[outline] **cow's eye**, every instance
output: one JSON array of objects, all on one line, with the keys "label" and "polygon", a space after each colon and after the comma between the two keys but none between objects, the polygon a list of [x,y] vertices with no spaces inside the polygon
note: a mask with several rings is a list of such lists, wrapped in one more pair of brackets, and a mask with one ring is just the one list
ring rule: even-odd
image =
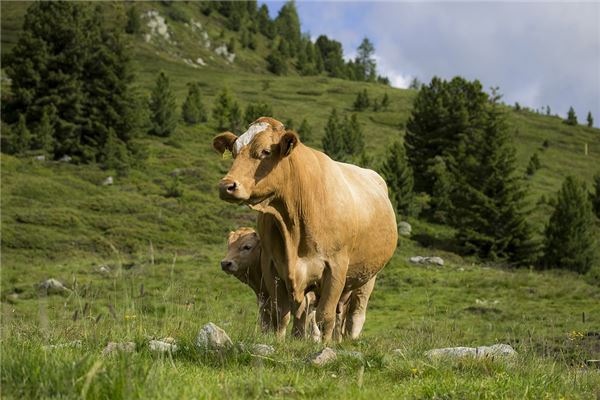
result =
[{"label": "cow's eye", "polygon": [[271,151],[267,149],[263,149],[265,150],[262,150],[261,155],[263,158],[266,157],[270,156],[271,155]]},{"label": "cow's eye", "polygon": [[252,246],[250,245],[245,245],[241,248],[244,250],[251,250],[252,248]]}]

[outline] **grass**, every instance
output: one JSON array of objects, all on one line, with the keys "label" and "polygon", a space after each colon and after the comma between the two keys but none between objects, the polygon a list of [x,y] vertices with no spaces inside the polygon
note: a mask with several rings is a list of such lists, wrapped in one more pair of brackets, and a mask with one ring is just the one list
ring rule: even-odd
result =
[{"label": "grass", "polygon": [[[380,275],[371,301],[363,338],[337,346],[364,353],[363,361],[344,356],[324,368],[311,367],[304,360],[323,345],[289,339],[283,342],[257,331],[257,312],[252,291],[219,270],[218,262],[225,253],[227,231],[254,224],[255,215],[247,209],[219,201],[215,185],[232,163],[220,159],[210,146],[216,130],[212,122],[195,126],[180,125],[172,138],[141,137],[149,157],[125,177],[90,164],[85,166],[1,155],[2,254],[1,289],[1,386],[3,398],[351,398],[590,398],[600,397],[600,374],[584,361],[600,358],[600,291],[594,280],[559,271],[511,270],[454,254],[451,228],[412,219],[413,239],[401,238],[395,257]],[[265,42],[259,41],[258,52],[240,51],[232,65],[205,49],[183,23],[169,21],[176,43],[147,42],[140,36],[129,39],[137,76],[134,84],[147,95],[160,69],[168,73],[180,105],[184,102],[188,81],[200,81],[204,103],[209,107],[223,86],[228,86],[243,106],[258,101],[270,103],[278,120],[293,119],[297,125],[305,117],[314,128],[310,145],[318,148],[331,107],[348,114],[357,92],[366,88],[373,99],[389,94],[390,110],[358,113],[376,168],[393,139],[401,139],[416,92],[323,77],[275,76],[264,73]],[[581,126],[569,127],[556,118],[507,109],[522,174],[533,152],[538,152],[543,166],[529,181],[530,218],[540,235],[552,209],[536,200],[553,196],[567,174],[577,175],[590,182],[600,163],[600,131]],[[277,353],[264,359],[238,350],[219,355],[203,353],[193,345],[196,332],[210,320],[225,329],[235,342],[274,344]],[[487,345],[500,342],[511,344],[520,354],[512,360],[431,361],[422,354],[433,347]],[[26,4],[2,2],[2,55],[16,42]],[[220,17],[201,15],[194,3],[175,5],[202,24],[215,42],[224,26]],[[173,336],[182,349],[171,357],[152,354],[147,347],[148,339]],[[109,341],[135,341],[137,348],[134,354],[103,358],[101,351]],[[447,263],[443,268],[413,266],[406,261],[412,255],[440,255]],[[62,295],[39,292],[36,284],[53,276],[71,289]],[[123,3],[104,5],[116,24],[125,13]],[[182,61],[201,57],[209,64],[204,68],[193,68]],[[47,345],[68,343],[79,339],[82,346],[45,349]],[[137,3],[141,11],[155,8],[165,12],[163,4]],[[116,178],[113,186],[101,185],[107,175]],[[589,155],[583,155],[583,143],[588,143]],[[99,272],[100,266],[109,266],[110,273]],[[225,30],[225,43],[232,33]]]}]

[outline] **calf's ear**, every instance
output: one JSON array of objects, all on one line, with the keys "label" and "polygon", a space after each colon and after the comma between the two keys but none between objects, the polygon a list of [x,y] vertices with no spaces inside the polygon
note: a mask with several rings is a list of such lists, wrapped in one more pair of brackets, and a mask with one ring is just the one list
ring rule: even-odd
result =
[{"label": "calf's ear", "polygon": [[226,150],[233,151],[233,144],[238,138],[236,135],[228,131],[215,136],[213,140],[213,148],[222,155]]},{"label": "calf's ear", "polygon": [[289,155],[297,145],[299,141],[297,134],[291,131],[287,131],[282,137],[280,141],[280,154],[284,157]]}]

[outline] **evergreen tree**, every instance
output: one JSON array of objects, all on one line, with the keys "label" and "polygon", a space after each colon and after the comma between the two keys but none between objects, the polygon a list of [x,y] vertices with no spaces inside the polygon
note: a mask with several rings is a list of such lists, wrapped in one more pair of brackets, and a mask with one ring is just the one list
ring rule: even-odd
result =
[{"label": "evergreen tree", "polygon": [[15,154],[22,155],[26,153],[31,147],[32,136],[27,126],[26,119],[25,115],[21,114],[20,113],[18,121],[14,128],[12,130],[12,135],[10,148],[12,153]]},{"label": "evergreen tree", "polygon": [[352,114],[350,118],[346,116],[342,125],[343,140],[344,148],[346,154],[344,159],[349,160],[357,160],[364,151],[365,144],[364,141],[364,136],[356,114]]},{"label": "evergreen tree", "polygon": [[587,115],[587,126],[591,128],[592,126],[593,128],[593,123],[594,121],[590,110]]},{"label": "evergreen tree", "polygon": [[382,99],[381,103],[381,107],[385,110],[387,110],[389,106],[389,98],[387,93],[385,93]]},{"label": "evergreen tree", "polygon": [[43,116],[43,109],[51,103],[55,111],[53,116],[54,138],[54,157],[70,154],[77,161],[94,161],[100,154],[108,129],[112,127],[126,143],[132,138],[131,126],[127,118],[132,104],[129,86],[131,79],[129,61],[123,44],[116,31],[107,29],[100,8],[77,2],[36,2],[29,7],[26,14],[22,34],[6,60],[7,72],[12,80],[13,99],[6,106],[5,118],[9,121],[15,121],[19,114],[26,114],[28,123],[32,126],[38,126]]},{"label": "evergreen tree", "polygon": [[551,115],[551,109],[549,105],[547,105],[546,108],[546,115],[549,116]]},{"label": "evergreen tree", "polygon": [[284,55],[294,56],[300,51],[301,37],[300,22],[294,0],[289,0],[281,8],[274,22],[276,32],[282,37],[284,43],[289,47],[288,52]]},{"label": "evergreen tree", "polygon": [[244,114],[244,121],[245,125],[249,125],[261,117],[272,116],[273,112],[271,106],[266,103],[260,102],[252,103],[248,105]]},{"label": "evergreen tree", "polygon": [[234,101],[230,108],[229,117],[229,126],[231,130],[235,133],[239,134],[242,130],[242,111],[237,101]]},{"label": "evergreen tree", "polygon": [[343,161],[346,156],[342,126],[337,113],[337,111],[334,107],[331,112],[325,127],[325,133],[322,139],[322,143],[323,151],[334,160],[339,161]]},{"label": "evergreen tree", "polygon": [[429,170],[436,156],[442,156],[450,172],[461,157],[467,165],[475,160],[475,156],[479,150],[474,148],[472,153],[466,153],[463,144],[467,134],[476,132],[478,128],[483,125],[484,111],[487,105],[487,97],[478,81],[469,82],[462,78],[456,77],[449,82],[434,77],[429,85],[421,88],[414,102],[412,111],[406,126],[406,134],[404,143],[408,160],[414,174],[414,186],[416,192],[424,192],[430,194],[434,183]]},{"label": "evergreen tree", "polygon": [[169,136],[174,132],[177,125],[177,121],[175,97],[171,90],[169,79],[164,72],[161,71],[157,78],[155,86],[151,94],[150,104],[151,118],[151,128],[150,133],[157,136]]},{"label": "evergreen tree", "polygon": [[258,11],[257,18],[257,23],[259,30],[263,35],[269,39],[273,39],[275,37],[276,33],[275,27],[273,21],[270,19],[268,7],[266,4],[262,4]]},{"label": "evergreen tree", "polygon": [[354,103],[353,107],[355,111],[362,111],[366,110],[369,106],[370,102],[367,90],[365,88],[364,90],[358,93]]},{"label": "evergreen tree", "polygon": [[110,128],[107,135],[107,138],[104,144],[102,152],[103,157],[102,159],[104,168],[116,170],[120,175],[124,175],[127,173],[129,164],[128,155],[126,146],[117,136],[112,128]]},{"label": "evergreen tree", "polygon": [[558,194],[556,206],[551,216],[545,232],[544,253],[541,264],[546,268],[556,267],[571,270],[582,274],[587,272],[597,260],[596,247],[596,235],[592,208],[584,182],[570,175],[565,180]]},{"label": "evergreen tree", "polygon": [[202,122],[206,122],[208,117],[200,95],[200,86],[196,83],[189,83],[188,86],[188,94],[186,99],[182,107],[182,116],[185,122],[191,125],[196,124]]},{"label": "evergreen tree", "polygon": [[299,133],[301,138],[304,143],[310,142],[312,138],[312,127],[305,118],[302,121],[298,130],[298,134]]},{"label": "evergreen tree", "polygon": [[125,30],[126,33],[131,34],[136,34],[140,32],[141,26],[141,21],[139,13],[135,6],[130,6],[127,11],[127,20]]},{"label": "evergreen tree", "polygon": [[55,108],[51,105],[44,108],[41,119],[36,129],[35,136],[36,148],[42,150],[45,155],[52,155],[54,146],[54,130],[53,121],[55,113]]},{"label": "evergreen tree", "polygon": [[228,89],[224,88],[219,95],[216,100],[213,109],[213,117],[217,122],[217,129],[224,130],[230,128],[226,125],[228,125],[230,121],[231,110],[235,102],[231,95],[229,93]]},{"label": "evergreen tree", "polygon": [[430,213],[433,220],[439,223],[449,223],[451,218],[453,209],[452,204],[453,178],[449,170],[443,157],[439,156],[435,156],[428,166],[427,173],[431,178],[432,184],[430,202]]},{"label": "evergreen tree", "polygon": [[357,56],[355,60],[355,64],[360,68],[357,70],[361,75],[356,78],[364,81],[375,81],[377,76],[376,69],[376,62],[373,56],[375,50],[373,45],[369,39],[365,37],[361,43],[357,50]]},{"label": "evergreen tree", "polygon": [[411,81],[409,85],[409,89],[418,90],[420,90],[423,85],[418,78],[414,77]]},{"label": "evergreen tree", "polygon": [[567,118],[564,122],[565,122],[565,124],[574,126],[578,124],[577,117],[573,108],[574,107],[570,107],[568,111]]},{"label": "evergreen tree", "polygon": [[594,176],[594,192],[591,196],[591,201],[593,210],[595,214],[599,219],[600,217],[600,174],[598,174]]},{"label": "evergreen tree", "polygon": [[287,64],[285,58],[279,50],[273,50],[267,58],[267,69],[271,72],[277,75],[285,75],[287,72]]},{"label": "evergreen tree", "polygon": [[380,109],[380,104],[378,99],[376,97],[373,102],[373,110],[374,112],[378,112]]},{"label": "evergreen tree", "polygon": [[413,201],[413,180],[412,171],[407,162],[404,147],[399,141],[395,141],[389,149],[387,156],[381,167],[381,172],[387,184],[391,199],[398,216],[408,217],[411,214]]},{"label": "evergreen tree", "polygon": [[539,159],[538,153],[534,153],[531,157],[528,164],[526,171],[527,175],[532,176],[537,170],[541,168],[541,163]]},{"label": "evergreen tree", "polygon": [[488,259],[506,259],[517,264],[525,264],[533,262],[536,255],[536,247],[531,238],[531,229],[527,221],[524,209],[525,194],[521,180],[516,174],[516,152],[509,137],[506,119],[498,104],[499,97],[495,92],[486,108],[482,125],[478,128],[473,129],[460,145],[465,151],[459,155],[458,162],[451,166],[455,183],[452,195],[452,221],[458,230],[457,239],[466,251],[471,252]]},{"label": "evergreen tree", "polygon": [[343,49],[341,43],[334,40],[330,40],[326,35],[320,35],[316,41],[315,46],[321,58],[322,63],[319,66],[319,60],[317,60],[317,68],[322,67],[322,70],[326,71],[330,77],[345,78],[345,63],[343,57]]}]

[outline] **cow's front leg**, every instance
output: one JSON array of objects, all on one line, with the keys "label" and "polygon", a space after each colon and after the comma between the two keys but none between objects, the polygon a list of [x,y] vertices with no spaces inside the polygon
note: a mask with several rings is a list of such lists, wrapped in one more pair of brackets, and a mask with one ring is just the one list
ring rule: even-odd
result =
[{"label": "cow's front leg", "polygon": [[323,342],[327,343],[331,341],[336,319],[336,313],[338,304],[344,289],[348,265],[348,258],[340,256],[335,260],[326,263],[326,266],[323,272],[321,295],[317,309],[317,322],[321,329],[322,337]]}]

